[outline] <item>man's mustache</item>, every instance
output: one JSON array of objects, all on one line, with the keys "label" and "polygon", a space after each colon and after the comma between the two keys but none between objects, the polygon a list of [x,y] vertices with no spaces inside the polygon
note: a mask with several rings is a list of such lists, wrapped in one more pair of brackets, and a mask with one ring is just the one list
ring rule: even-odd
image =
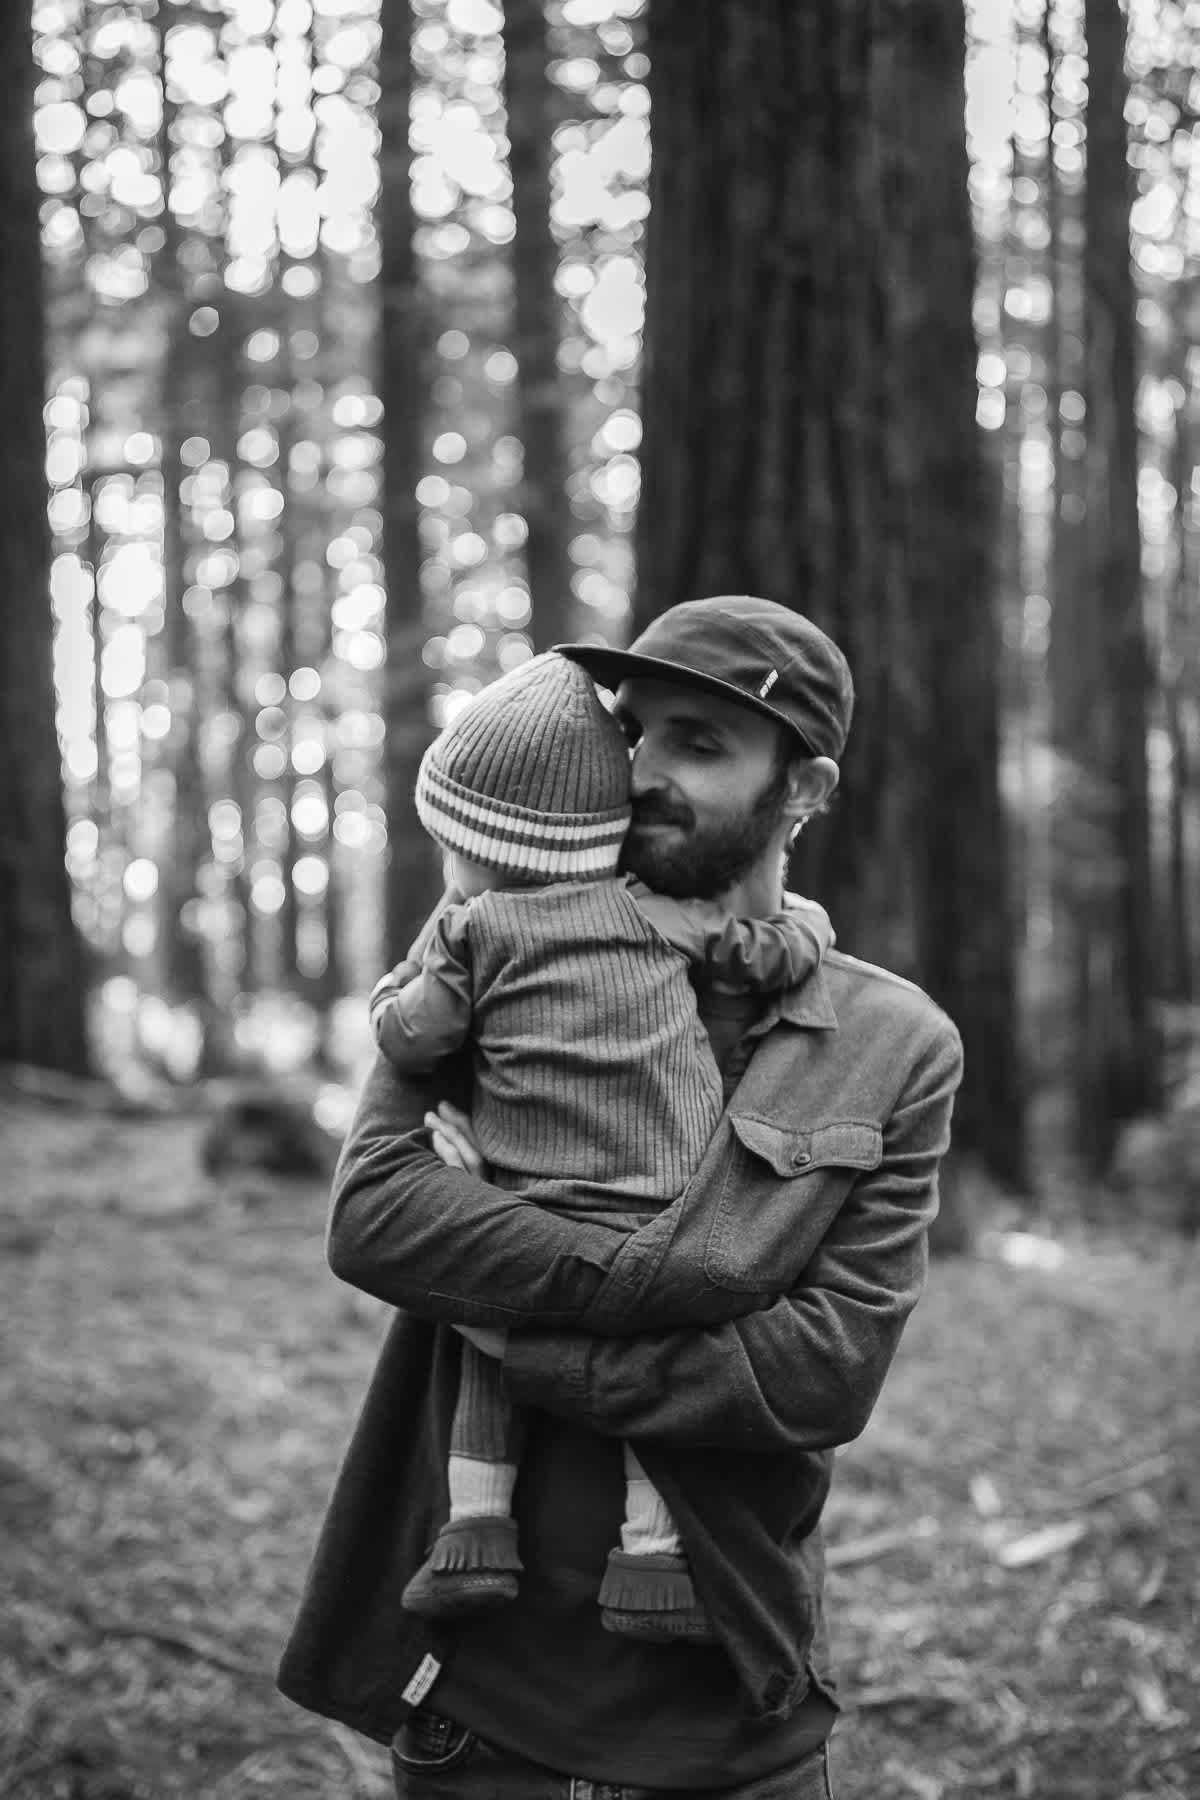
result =
[{"label": "man's mustache", "polygon": [[666,825],[689,829],[694,825],[694,816],[689,808],[675,804],[663,796],[649,794],[634,800],[632,804],[631,828],[636,829],[640,826]]}]

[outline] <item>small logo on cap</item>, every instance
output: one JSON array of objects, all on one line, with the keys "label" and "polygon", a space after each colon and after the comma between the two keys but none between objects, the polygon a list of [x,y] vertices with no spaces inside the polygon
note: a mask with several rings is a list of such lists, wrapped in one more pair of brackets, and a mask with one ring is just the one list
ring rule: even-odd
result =
[{"label": "small logo on cap", "polygon": [[773,668],[757,690],[757,697],[761,699],[768,695],[778,680],[778,670]]}]

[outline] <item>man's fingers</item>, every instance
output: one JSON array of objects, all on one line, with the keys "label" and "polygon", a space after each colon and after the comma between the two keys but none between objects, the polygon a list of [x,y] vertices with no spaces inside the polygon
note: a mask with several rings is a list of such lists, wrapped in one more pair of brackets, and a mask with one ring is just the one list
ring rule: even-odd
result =
[{"label": "man's fingers", "polygon": [[437,1128],[455,1145],[460,1159],[459,1165],[471,1173],[486,1178],[487,1169],[469,1113],[443,1101],[434,1116]]},{"label": "man's fingers", "polygon": [[435,1124],[431,1128],[431,1143],[435,1154],[449,1167],[466,1170],[467,1166],[456,1144]]},{"label": "man's fingers", "polygon": [[457,1133],[465,1134],[468,1141],[475,1141],[470,1114],[444,1101],[438,1106],[438,1117],[446,1125],[453,1127]]},{"label": "man's fingers", "polygon": [[[457,1168],[474,1176],[486,1178],[486,1165],[469,1128],[465,1131],[456,1123],[437,1113],[427,1113],[424,1118],[431,1135],[431,1143],[435,1153],[447,1166]],[[458,1114],[458,1119],[465,1119],[466,1115]]]}]

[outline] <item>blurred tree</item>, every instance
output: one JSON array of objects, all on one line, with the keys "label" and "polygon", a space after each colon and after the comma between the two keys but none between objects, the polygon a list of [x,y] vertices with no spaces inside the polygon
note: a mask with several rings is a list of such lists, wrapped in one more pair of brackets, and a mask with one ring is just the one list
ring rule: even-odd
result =
[{"label": "blurred tree", "polygon": [[49,587],[51,549],[46,507],[42,280],[38,193],[32,123],[35,76],[28,9],[12,6],[0,9],[0,55],[11,87],[0,125],[0,383],[5,526],[0,535],[0,757],[5,773],[0,800],[0,1057],[82,1074],[87,1069],[84,962],[72,915],[65,854],[65,826],[60,753],[56,731]]},{"label": "blurred tree", "polygon": [[1167,643],[1163,681],[1166,731],[1171,752],[1166,888],[1166,904],[1169,994],[1176,1001],[1193,1002],[1200,984],[1195,957],[1200,946],[1191,901],[1196,886],[1192,831],[1197,802],[1197,770],[1192,740],[1200,692],[1200,621],[1192,616],[1192,599],[1200,590],[1200,557],[1197,552],[1193,490],[1195,405],[1189,369],[1190,344],[1189,317],[1195,311],[1200,285],[1194,281],[1177,284],[1175,330],[1179,391],[1174,410],[1171,473],[1174,490],[1175,559],[1168,594],[1166,627]]},{"label": "blurred tree", "polygon": [[529,530],[524,553],[532,606],[531,635],[537,651],[572,637],[572,567],[567,552],[571,520],[565,485],[569,465],[563,387],[558,367],[562,307],[555,286],[560,253],[551,226],[551,148],[556,90],[548,80],[549,45],[544,0],[508,0],[504,8],[505,98],[516,233],[513,248],[514,306],[513,348],[517,359],[517,432],[523,447],[523,476],[514,501]]},{"label": "blurred tree", "polygon": [[177,109],[169,87],[165,33],[160,58],[162,117],[159,144],[159,169],[163,188],[162,243],[154,272],[166,317],[160,378],[161,464],[163,487],[163,630],[159,644],[172,717],[165,753],[173,778],[173,800],[168,815],[169,838],[159,874],[164,980],[171,1002],[207,1000],[207,977],[204,938],[191,924],[199,892],[199,869],[207,848],[207,799],[205,777],[199,749],[199,673],[192,624],[185,610],[187,547],[182,485],[186,477],[181,448],[186,435],[185,414],[193,370],[193,339],[188,327],[190,307],[182,252],[183,236],[174,206],[173,158]]},{"label": "blurred tree", "polygon": [[1083,637],[1090,638],[1094,666],[1079,757],[1092,781],[1100,853],[1078,912],[1076,1144],[1096,1171],[1108,1166],[1119,1123],[1158,1104],[1160,1057],[1153,1009],[1156,997],[1154,894],[1151,873],[1147,754],[1149,668],[1140,562],[1135,349],[1135,297],[1129,240],[1129,211],[1133,195],[1126,131],[1125,20],[1116,0],[1087,0],[1085,13],[1088,53],[1086,236],[1084,259],[1084,333],[1087,412],[1088,617]]},{"label": "blurred tree", "polygon": [[422,605],[420,515],[416,492],[423,470],[423,427],[431,411],[428,389],[430,352],[414,247],[415,220],[411,197],[410,111],[412,88],[412,14],[408,0],[383,8],[379,57],[380,198],[378,224],[381,247],[380,389],[383,402],[383,557],[387,594],[385,629],[387,651],[382,708],[384,727],[383,769],[389,846],[385,895],[385,955],[396,960],[407,949],[438,891],[436,860],[411,802],[420,758],[430,738],[428,670],[422,656],[427,632]]},{"label": "blurred tree", "polygon": [[[244,556],[237,556],[217,613],[222,625],[218,707],[228,721],[226,789],[236,805],[241,822],[243,852],[233,866],[233,890],[242,926],[243,953],[239,987],[244,994],[270,985],[270,967],[264,941],[264,922],[253,904],[251,870],[257,855],[261,797],[254,766],[256,735],[255,669],[246,654],[245,623],[250,598]],[[231,297],[222,305],[220,324],[208,342],[215,396],[210,418],[214,453],[227,472],[219,497],[221,506],[231,512],[236,508],[237,447],[242,429],[242,408],[245,380],[239,353],[244,337],[242,310]]]},{"label": "blurred tree", "polygon": [[798,606],[824,624],[845,647],[856,676],[860,705],[833,828],[816,830],[804,866],[836,918],[841,944],[924,980],[963,1030],[969,1069],[956,1123],[958,1142],[1016,1184],[1026,1179],[1022,1080],[1017,1046],[1006,831],[997,787],[997,646],[987,568],[988,519],[974,418],[973,247],[967,197],[962,9],[928,0],[880,15],[832,3],[784,9],[762,0],[727,9],[656,0],[647,17],[654,146],[648,238],[642,494],[637,528],[639,616],[698,594],[753,590]]}]

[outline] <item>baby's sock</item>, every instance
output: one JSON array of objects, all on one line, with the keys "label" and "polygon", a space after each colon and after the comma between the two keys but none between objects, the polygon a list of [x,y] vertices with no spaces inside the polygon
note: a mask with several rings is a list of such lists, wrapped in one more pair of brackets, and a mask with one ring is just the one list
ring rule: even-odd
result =
[{"label": "baby's sock", "polygon": [[680,1538],[666,1502],[646,1474],[635,1454],[625,1446],[626,1504],[625,1519],[621,1529],[621,1543],[624,1553],[638,1555],[679,1555],[682,1549]]},{"label": "baby's sock", "polygon": [[485,1461],[452,1452],[449,1458],[450,1521],[454,1522],[466,1518],[506,1518],[510,1515],[517,1470],[516,1463]]}]

